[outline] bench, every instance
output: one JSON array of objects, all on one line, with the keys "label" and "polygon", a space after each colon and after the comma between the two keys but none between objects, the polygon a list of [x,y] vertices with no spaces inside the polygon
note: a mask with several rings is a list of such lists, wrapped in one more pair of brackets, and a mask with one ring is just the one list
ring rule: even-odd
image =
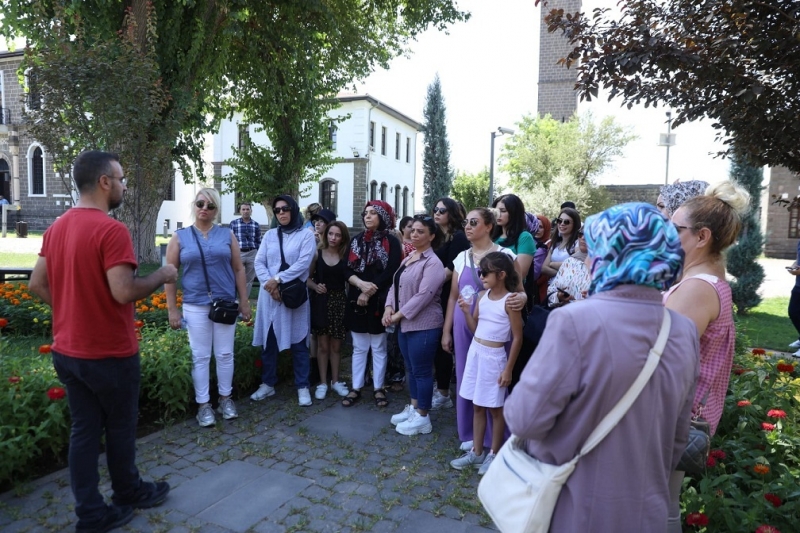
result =
[{"label": "bench", "polygon": [[28,280],[30,279],[33,268],[13,267],[0,267],[0,283],[4,283],[9,280],[9,276],[10,277],[15,280]]}]

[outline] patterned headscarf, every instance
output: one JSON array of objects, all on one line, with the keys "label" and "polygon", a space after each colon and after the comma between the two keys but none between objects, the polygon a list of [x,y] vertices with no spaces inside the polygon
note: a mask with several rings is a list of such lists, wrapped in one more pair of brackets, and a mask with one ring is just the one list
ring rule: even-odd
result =
[{"label": "patterned headscarf", "polygon": [[289,195],[281,195],[273,198],[272,205],[273,209],[278,201],[282,200],[287,203],[291,210],[291,218],[287,225],[280,225],[278,222],[278,227],[280,228],[282,233],[289,234],[301,228],[304,222],[298,205],[294,198]]},{"label": "patterned headscarf", "polygon": [[607,291],[621,284],[635,284],[665,290],[671,286],[682,272],[683,254],[677,230],[654,206],[644,203],[627,203],[612,207],[587,219],[585,227],[585,236],[591,260],[592,281],[589,293]]},{"label": "patterned headscarf", "polygon": [[381,262],[385,269],[387,265],[390,247],[388,236],[394,227],[395,221],[394,213],[390,205],[382,201],[374,200],[366,203],[365,210],[370,206],[379,215],[380,221],[378,230],[367,230],[357,235],[351,240],[348,258],[348,266],[356,272],[363,273],[366,267],[377,261]]},{"label": "patterned headscarf", "polygon": [[673,184],[661,186],[660,192],[666,208],[671,217],[682,204],[688,200],[703,194],[710,184],[700,180],[691,180],[684,182],[680,182]]}]

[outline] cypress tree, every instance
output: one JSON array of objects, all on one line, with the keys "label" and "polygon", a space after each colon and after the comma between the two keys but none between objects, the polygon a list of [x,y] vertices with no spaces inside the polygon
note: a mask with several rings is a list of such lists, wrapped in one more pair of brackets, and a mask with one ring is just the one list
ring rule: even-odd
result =
[{"label": "cypress tree", "polygon": [[445,103],[442,95],[440,79],[437,73],[433,82],[428,86],[424,114],[424,122],[422,128],[424,137],[423,172],[424,194],[424,206],[427,213],[433,209],[438,198],[450,195],[453,178],[453,173],[449,162],[450,148],[446,130]]},{"label": "cypress tree", "polygon": [[764,241],[763,235],[760,228],[759,213],[763,176],[763,168],[752,165],[743,155],[735,153],[731,159],[730,178],[748,191],[751,196],[751,201],[750,211],[742,218],[742,229],[737,243],[728,250],[727,257],[727,268],[730,274],[736,278],[731,284],[732,298],[739,315],[744,315],[762,301],[757,292],[765,277],[764,268],[756,261],[762,252]]}]

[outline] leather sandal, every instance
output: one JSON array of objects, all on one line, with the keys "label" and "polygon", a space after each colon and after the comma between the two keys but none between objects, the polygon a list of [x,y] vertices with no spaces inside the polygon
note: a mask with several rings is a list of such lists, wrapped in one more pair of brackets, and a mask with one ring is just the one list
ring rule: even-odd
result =
[{"label": "leather sandal", "polygon": [[343,399],[341,404],[345,407],[350,407],[354,405],[361,397],[361,391],[353,389]]},{"label": "leather sandal", "polygon": [[378,389],[374,391],[373,395],[375,402],[376,406],[382,408],[388,406],[389,402],[384,389]]}]

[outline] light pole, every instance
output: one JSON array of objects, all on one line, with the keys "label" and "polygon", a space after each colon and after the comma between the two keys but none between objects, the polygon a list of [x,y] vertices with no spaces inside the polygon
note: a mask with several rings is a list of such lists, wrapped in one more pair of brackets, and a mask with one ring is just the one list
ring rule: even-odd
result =
[{"label": "light pole", "polygon": [[492,205],[494,193],[494,151],[495,137],[500,136],[505,134],[512,135],[515,133],[513,129],[502,127],[498,127],[496,131],[491,132],[490,164],[489,173],[489,206]]},{"label": "light pole", "polygon": [[666,146],[666,164],[665,185],[669,184],[669,158],[670,148],[674,143],[674,141],[671,132],[671,123],[672,119],[670,110],[666,112],[668,132],[667,132],[666,139],[662,139],[662,142],[659,144]]}]

